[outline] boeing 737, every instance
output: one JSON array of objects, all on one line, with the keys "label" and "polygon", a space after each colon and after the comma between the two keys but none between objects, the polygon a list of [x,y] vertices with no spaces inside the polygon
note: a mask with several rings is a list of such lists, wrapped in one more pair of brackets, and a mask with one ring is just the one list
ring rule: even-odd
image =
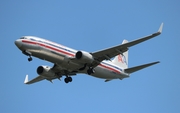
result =
[{"label": "boeing 737", "polygon": [[22,52],[22,53],[28,56],[28,61],[32,61],[32,56],[44,60],[48,61],[54,64],[53,67],[42,65],[37,68],[37,72],[38,76],[35,78],[29,81],[28,79],[28,75],[26,75],[24,82],[26,84],[30,84],[44,80],[48,80],[48,81],[52,82],[53,79],[59,79],[64,76],[65,76],[65,80],[64,78],[65,83],[73,82],[72,81],[72,76],[81,73],[87,74],[98,78],[105,79],[105,82],[115,79],[119,79],[121,80],[125,78],[130,77],[130,74],[137,71],[142,69],[153,65],[159,63],[159,61],[145,64],[133,67],[128,68],[128,51],[129,47],[133,46],[140,43],[150,39],[159,35],[162,33],[163,23],[162,23],[158,31],[152,34],[136,40],[128,42],[127,40],[123,40],[122,44],[112,47],[94,52],[88,52],[80,50],[76,50],[51,41],[33,36],[24,36],[19,39],[15,40],[15,44]]}]

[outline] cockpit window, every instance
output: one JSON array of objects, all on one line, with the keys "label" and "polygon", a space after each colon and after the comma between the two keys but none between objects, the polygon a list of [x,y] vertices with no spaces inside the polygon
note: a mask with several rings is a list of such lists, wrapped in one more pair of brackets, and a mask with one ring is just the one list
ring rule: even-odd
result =
[{"label": "cockpit window", "polygon": [[26,39],[26,37],[22,37],[19,39]]}]

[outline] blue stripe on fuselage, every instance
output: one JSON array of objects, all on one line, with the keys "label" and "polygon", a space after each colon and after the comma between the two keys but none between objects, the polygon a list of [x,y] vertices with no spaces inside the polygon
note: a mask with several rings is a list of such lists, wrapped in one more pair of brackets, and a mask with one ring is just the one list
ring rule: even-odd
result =
[{"label": "blue stripe on fuselage", "polygon": [[75,52],[69,49],[61,47],[57,45],[52,44],[44,41],[38,40],[31,38],[30,39],[30,40],[35,41],[49,45],[63,50],[71,53],[75,54]]},{"label": "blue stripe on fuselage", "polygon": [[118,70],[122,71],[122,69],[116,66],[109,64],[105,62],[102,62],[102,64],[104,64],[114,68]]}]

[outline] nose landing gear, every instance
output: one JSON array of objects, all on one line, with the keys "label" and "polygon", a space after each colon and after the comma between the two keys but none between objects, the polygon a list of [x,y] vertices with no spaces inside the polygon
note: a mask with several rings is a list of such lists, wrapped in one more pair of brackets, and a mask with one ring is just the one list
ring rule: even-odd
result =
[{"label": "nose landing gear", "polygon": [[26,50],[22,52],[24,54],[30,57],[28,59],[29,62],[33,60],[32,59],[31,54],[32,56],[31,52],[28,51]]},{"label": "nose landing gear", "polygon": [[32,57],[30,55],[28,59],[29,62],[32,61]]}]

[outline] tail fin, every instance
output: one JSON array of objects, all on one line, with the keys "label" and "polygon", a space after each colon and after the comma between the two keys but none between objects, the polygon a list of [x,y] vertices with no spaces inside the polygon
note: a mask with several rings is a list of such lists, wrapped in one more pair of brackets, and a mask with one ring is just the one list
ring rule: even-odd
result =
[{"label": "tail fin", "polygon": [[[126,68],[128,68],[128,51],[127,51],[122,54],[120,54],[116,56],[115,57],[112,61],[114,64],[125,69]],[[123,40],[122,44],[129,42],[127,40]]]}]

